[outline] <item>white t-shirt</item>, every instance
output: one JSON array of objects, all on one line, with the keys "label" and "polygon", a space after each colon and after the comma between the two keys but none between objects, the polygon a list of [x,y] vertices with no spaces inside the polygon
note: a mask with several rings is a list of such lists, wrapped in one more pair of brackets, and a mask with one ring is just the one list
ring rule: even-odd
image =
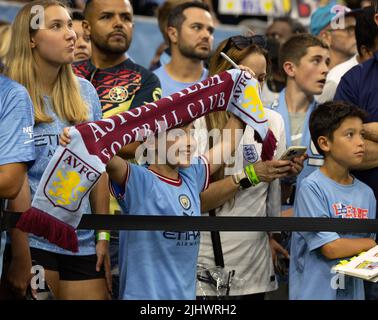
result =
[{"label": "white t-shirt", "polygon": [[[277,288],[269,243],[268,232],[220,232],[225,266],[226,270],[235,270],[234,286],[231,285],[230,295],[244,295],[271,291]],[[216,216],[280,216],[280,188],[279,179],[269,183],[262,182],[255,187],[251,187],[247,189],[238,191],[235,197],[226,203],[216,212]],[[248,161],[253,163],[260,160],[261,144],[256,142],[254,138],[254,130],[247,125],[242,141],[239,146],[236,161]],[[284,122],[280,114],[270,109],[265,109],[269,124],[278,142],[275,158],[279,158],[285,150],[286,143],[284,126]],[[215,265],[213,250],[210,232],[201,232],[200,252],[198,260],[199,264],[211,267]],[[197,284],[197,295],[203,295],[203,282],[200,288]],[[217,295],[216,291],[211,295]]]},{"label": "white t-shirt", "polygon": [[341,79],[341,77],[353,67],[358,64],[357,54],[348,60],[342,63],[337,65],[329,71],[323,91],[321,95],[315,96],[315,100],[319,103],[323,103],[327,101],[332,101],[335,95],[337,87]]}]

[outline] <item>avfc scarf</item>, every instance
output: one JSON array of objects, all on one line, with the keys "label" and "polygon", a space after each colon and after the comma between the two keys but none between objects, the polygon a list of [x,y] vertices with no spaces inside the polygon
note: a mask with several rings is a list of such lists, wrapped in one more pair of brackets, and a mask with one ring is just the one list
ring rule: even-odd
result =
[{"label": "avfc scarf", "polygon": [[138,139],[144,138],[149,134],[156,134],[163,131],[187,124],[211,112],[220,111],[230,111],[253,128],[260,138],[263,145],[261,158],[266,161],[272,159],[276,146],[276,140],[273,134],[268,128],[267,120],[264,114],[264,109],[258,94],[258,83],[249,73],[233,69],[209,78],[190,87],[154,102],[99,121],[80,124],[70,129],[71,143],[66,147],[58,147],[43,175],[32,203],[32,207],[22,214],[16,226],[25,232],[29,232],[42,237],[59,246],[74,252],[78,252],[78,243],[75,230],[81,219],[80,207],[83,200],[87,198],[103,172],[108,161],[124,146]]}]

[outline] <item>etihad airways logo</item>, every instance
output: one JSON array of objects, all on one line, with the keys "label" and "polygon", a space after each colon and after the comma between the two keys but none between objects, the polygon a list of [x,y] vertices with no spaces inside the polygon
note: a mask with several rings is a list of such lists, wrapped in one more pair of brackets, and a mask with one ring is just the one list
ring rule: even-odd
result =
[{"label": "etihad airways logo", "polygon": [[200,232],[198,231],[178,232],[164,231],[163,234],[164,238],[168,240],[176,241],[176,246],[195,246],[199,245],[200,237]]}]

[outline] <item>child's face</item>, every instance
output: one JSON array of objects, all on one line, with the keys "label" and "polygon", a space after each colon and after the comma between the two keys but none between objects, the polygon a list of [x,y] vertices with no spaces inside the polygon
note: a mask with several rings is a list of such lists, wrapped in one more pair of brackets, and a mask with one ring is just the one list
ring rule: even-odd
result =
[{"label": "child's face", "polygon": [[309,47],[307,50],[307,54],[301,58],[298,64],[294,68],[294,77],[295,81],[300,88],[308,95],[317,95],[322,93],[325,83],[329,68],[328,66],[330,62],[329,50],[318,46],[313,47]]},{"label": "child's face", "polygon": [[185,168],[190,166],[190,162],[197,147],[197,142],[193,135],[194,131],[194,128],[192,124],[186,126],[168,131],[166,138],[167,164],[177,167]]},{"label": "child's face", "polygon": [[332,141],[328,139],[329,156],[333,158],[337,162],[348,168],[352,167],[361,163],[363,159],[365,149],[364,140],[364,134],[363,123],[361,119],[357,117],[353,117],[349,118],[346,118],[342,123],[339,128],[334,131]]}]

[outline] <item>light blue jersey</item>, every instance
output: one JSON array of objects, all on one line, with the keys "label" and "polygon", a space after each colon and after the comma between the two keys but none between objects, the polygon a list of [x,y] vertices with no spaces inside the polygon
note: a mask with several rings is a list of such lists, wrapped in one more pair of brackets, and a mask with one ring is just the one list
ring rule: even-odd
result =
[{"label": "light blue jersey", "polygon": [[165,69],[165,65],[164,65],[153,71],[156,74],[160,81],[161,85],[162,93],[162,97],[164,97],[180,91],[188,87],[204,80],[208,78],[208,70],[204,68],[203,71],[201,78],[198,81],[190,83],[186,82],[179,82],[171,78],[168,74]]},{"label": "light blue jersey", "polygon": [[[120,231],[119,265],[120,269],[120,299],[133,300],[181,300],[196,299],[196,268],[200,239],[199,231],[178,232],[172,231]],[[185,169],[179,169],[179,180],[170,179],[153,172],[146,167],[129,164],[129,174],[126,180],[126,191],[119,188],[113,182],[111,191],[117,198],[124,213],[129,213],[135,215],[188,216],[200,216],[200,201],[199,194],[208,187],[209,175],[208,166],[203,158],[195,158],[193,164]]]},{"label": "light blue jersey", "polygon": [[[309,157],[304,163],[304,168],[298,176],[296,182],[296,186],[298,191],[301,182],[304,178],[308,176],[317,169],[322,166],[324,161],[323,156],[319,154],[316,148],[311,139],[311,136],[309,128],[309,122],[310,116],[312,112],[317,106],[315,99],[310,105],[306,113],[305,120],[302,133],[301,145],[307,147],[307,153]],[[291,130],[291,126],[290,119],[285,97],[286,89],[283,89],[279,96],[278,104],[273,104],[270,108],[280,113],[284,120],[286,135],[286,142],[288,148],[292,145],[291,140],[292,135]]]},{"label": "light blue jersey", "polygon": [[[35,159],[35,150],[33,137],[34,115],[32,102],[26,89],[18,83],[0,75],[0,166],[15,163],[30,162]],[[6,239],[5,232],[0,235],[0,275],[1,277],[3,252],[5,245]]]},{"label": "light blue jersey", "polygon": [[[373,234],[350,234],[331,232],[293,232],[292,236],[290,266],[289,287],[289,297],[293,300],[301,299],[332,300],[338,300],[351,299],[355,300],[364,299],[364,286],[362,280],[355,278],[331,273],[331,268],[338,263],[339,259],[329,260],[320,253],[320,248],[324,245],[340,238],[354,238],[373,237]],[[303,180],[295,202],[294,209],[296,217],[329,218],[336,218],[351,219],[355,218],[366,219],[375,219],[376,201],[372,189],[354,177],[351,185],[340,185],[326,176],[318,170]]]},{"label": "light blue jersey", "polygon": [[[50,123],[45,123],[39,124],[34,127],[36,152],[36,160],[34,164],[28,172],[30,185],[32,196],[34,196],[40,180],[47,165],[53,155],[59,144],[59,136],[65,127],[71,126],[71,124],[58,118],[54,112],[51,105],[51,101],[49,97],[44,97],[46,112],[52,117],[54,121]],[[78,78],[80,85],[81,95],[89,107],[89,121],[95,121],[102,119],[101,105],[96,91],[92,85],[86,79]],[[79,244],[79,251],[76,255],[90,255],[95,254],[94,230],[78,230],[77,233]],[[60,254],[73,255],[73,252],[61,248],[40,237],[31,234],[29,238],[30,240],[30,247],[36,248]],[[87,202],[82,204],[82,213],[91,213],[89,199]]]}]

